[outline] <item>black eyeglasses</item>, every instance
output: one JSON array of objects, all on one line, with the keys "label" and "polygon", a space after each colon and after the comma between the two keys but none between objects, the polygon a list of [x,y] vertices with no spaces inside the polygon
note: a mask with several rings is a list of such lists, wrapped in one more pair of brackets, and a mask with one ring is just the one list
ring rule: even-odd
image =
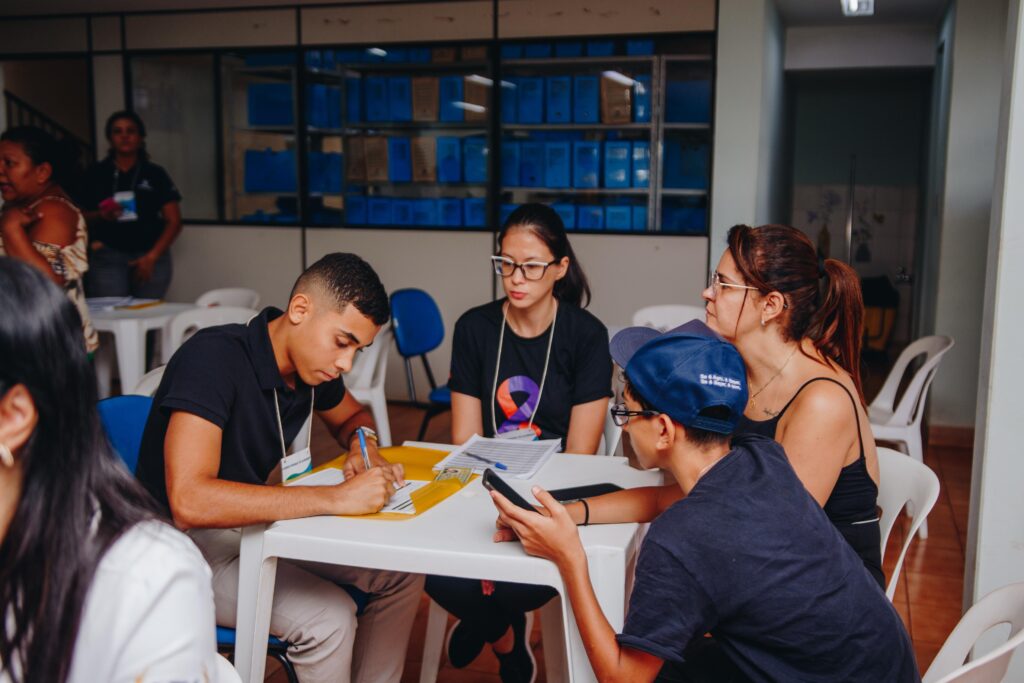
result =
[{"label": "black eyeglasses", "polygon": [[656,417],[662,413],[652,410],[646,410],[634,411],[628,410],[625,403],[616,403],[610,409],[610,413],[612,417],[613,423],[617,426],[621,427],[626,425],[631,417]]},{"label": "black eyeglasses", "polygon": [[528,261],[524,263],[518,263],[507,257],[498,255],[491,256],[493,266],[496,274],[506,278],[511,277],[514,273],[516,269],[520,269],[524,278],[528,280],[536,281],[542,279],[546,273],[547,268],[560,262],[556,260],[550,262],[532,261]]}]

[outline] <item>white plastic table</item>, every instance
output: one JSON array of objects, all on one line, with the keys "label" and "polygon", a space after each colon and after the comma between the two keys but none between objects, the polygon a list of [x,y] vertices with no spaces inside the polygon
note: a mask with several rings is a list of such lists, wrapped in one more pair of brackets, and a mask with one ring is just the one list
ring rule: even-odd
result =
[{"label": "white plastic table", "polygon": [[[165,355],[170,347],[170,341],[167,337],[171,320],[180,312],[196,308],[196,304],[184,303],[163,303],[138,309],[89,310],[94,328],[98,331],[109,332],[114,336],[122,393],[130,393],[145,373],[145,359],[146,333],[150,330],[162,330],[161,349]],[[101,348],[96,356],[96,366],[100,398],[110,395],[111,361],[109,350]],[[164,356],[163,362],[169,360]]]},{"label": "white plastic table", "polygon": [[[241,548],[235,655],[235,664],[244,682],[263,682],[268,632],[278,558],[321,562],[387,570],[546,585],[555,588],[560,596],[561,624],[544,617],[546,666],[550,680],[595,681],[555,564],[526,554],[519,543],[493,543],[496,509],[478,479],[421,515],[408,520],[376,520],[347,517],[314,517],[243,528]],[[615,524],[579,528],[588,559],[590,574],[599,603],[614,629],[621,630],[625,616],[627,586],[642,536],[643,524]],[[661,473],[631,469],[625,458],[555,454],[532,481],[508,480],[514,488],[528,497],[532,482],[550,489],[612,481],[625,488],[661,484]],[[449,445],[408,442],[404,445],[451,450]]]}]

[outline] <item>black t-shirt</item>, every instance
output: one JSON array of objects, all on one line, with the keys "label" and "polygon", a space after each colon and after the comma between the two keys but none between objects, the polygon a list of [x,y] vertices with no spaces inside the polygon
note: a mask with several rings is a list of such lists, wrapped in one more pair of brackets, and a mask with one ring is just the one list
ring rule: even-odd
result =
[{"label": "black t-shirt", "polygon": [[920,680],[911,643],[897,612],[862,563],[794,473],[780,445],[764,436],[745,435],[733,439],[733,450],[700,478],[690,494],[669,508],[652,523],[642,545],[625,625],[619,643],[673,662],[683,662],[685,647],[709,631],[737,667],[755,682],[916,682]]},{"label": "black t-shirt", "polygon": [[[279,309],[266,308],[247,325],[233,324],[202,329],[182,345],[169,362],[156,395],[144,432],[136,474],[137,478],[165,508],[169,508],[164,469],[164,442],[171,413],[183,410],[215,424],[223,431],[218,479],[261,485],[282,458],[280,433],[275,412],[274,393],[276,389],[280,407],[285,444],[293,441],[310,413],[310,387],[297,378],[295,389],[288,388],[279,373],[268,332],[267,323],[283,314]],[[346,394],[342,378],[315,386],[315,410],[325,411],[337,406]]]},{"label": "black t-shirt", "polygon": [[499,337],[502,326],[504,298],[469,310],[457,321],[454,332],[449,387],[453,391],[481,399],[484,437],[494,436],[494,414],[499,434],[528,426],[531,415],[536,411],[533,426],[540,438],[565,438],[568,433],[571,411],[574,406],[611,396],[612,361],[609,354],[607,329],[595,316],[577,306],[559,302],[547,378],[540,396],[540,388],[551,329],[537,337],[529,339],[518,337],[507,324],[505,329],[496,401],[493,392]]},{"label": "black t-shirt", "polygon": [[164,229],[164,221],[161,215],[162,208],[169,202],[181,200],[181,195],[166,171],[160,166],[148,161],[141,161],[128,171],[120,172],[111,158],[93,165],[86,175],[82,208],[91,211],[97,210],[102,201],[113,196],[114,192],[135,191],[137,217],[136,221],[97,221],[90,226],[90,240],[98,240],[108,247],[122,252],[143,252],[148,250],[156,243]]}]

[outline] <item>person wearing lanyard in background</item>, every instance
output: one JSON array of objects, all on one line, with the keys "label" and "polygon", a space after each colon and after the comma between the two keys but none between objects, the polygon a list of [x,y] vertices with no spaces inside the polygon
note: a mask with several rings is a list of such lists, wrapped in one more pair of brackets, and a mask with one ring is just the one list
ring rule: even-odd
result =
[{"label": "person wearing lanyard in background", "polygon": [[[491,258],[507,297],[469,310],[458,321],[454,329],[451,372],[453,444],[462,444],[475,433],[488,437],[562,439],[566,453],[595,454],[599,446],[611,390],[612,367],[606,326],[580,306],[589,304],[590,294],[586,277],[569,243],[563,223],[553,208],[540,204],[524,204],[510,215],[499,234],[499,253]],[[489,642],[499,660],[501,681],[527,683],[535,678],[536,667],[529,643],[529,612],[545,604],[556,592],[551,588],[532,585],[429,576],[425,590],[439,604],[460,619],[449,633],[446,647],[450,663],[457,668],[469,665]]]},{"label": "person wearing lanyard in background", "polygon": [[[391,465],[377,453],[370,414],[346,391],[341,375],[350,370],[357,351],[371,344],[389,317],[388,295],[373,269],[356,255],[335,253],[326,256],[306,270],[295,283],[285,312],[269,306],[247,323],[205,328],[186,341],[171,358],[157,391],[141,443],[137,477],[179,527],[188,530],[212,568],[217,622],[234,627],[236,617],[241,526],[319,515],[359,515],[380,511],[404,476],[400,465]],[[399,683],[405,660],[405,651],[422,590],[422,576],[333,565],[280,561],[278,565],[269,632],[291,644],[288,654],[302,683],[338,682]],[[366,438],[367,458],[351,457],[344,465],[346,480],[339,485],[282,487],[265,485],[279,464],[284,481],[311,469],[310,447],[288,456],[285,449],[316,411],[339,444],[353,454],[361,452],[359,437]],[[357,623],[356,605],[344,586],[354,587],[370,597]]]},{"label": "person wearing lanyard in background", "polygon": [[170,247],[181,230],[180,194],[166,171],[150,161],[144,145],[146,130],[142,120],[135,112],[121,111],[110,115],[105,126],[105,134],[111,148],[107,158],[92,167],[87,173],[82,202],[90,229],[90,270],[86,280],[86,291],[90,297],[122,296],[161,299],[165,296],[172,277]]}]

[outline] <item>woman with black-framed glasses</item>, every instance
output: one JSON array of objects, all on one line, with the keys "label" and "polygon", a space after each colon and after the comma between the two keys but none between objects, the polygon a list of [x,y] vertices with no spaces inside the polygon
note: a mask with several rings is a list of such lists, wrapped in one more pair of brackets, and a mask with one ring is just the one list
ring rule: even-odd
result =
[{"label": "woman with black-framed glasses", "polygon": [[[450,385],[452,392],[452,441],[459,445],[475,434],[508,438],[561,438],[566,452],[592,454],[598,449],[610,395],[612,367],[606,326],[583,308],[590,300],[588,282],[568,240],[563,223],[555,211],[543,204],[524,204],[511,214],[499,234],[499,252],[490,258],[506,297],[470,310],[459,319],[454,329]],[[459,618],[447,640],[448,659],[456,667],[466,667],[490,642],[499,661],[502,681],[528,683],[534,676],[535,666],[528,642],[529,626],[526,614],[544,604],[555,594],[549,587],[438,577],[427,577],[426,589],[433,599]]]}]

